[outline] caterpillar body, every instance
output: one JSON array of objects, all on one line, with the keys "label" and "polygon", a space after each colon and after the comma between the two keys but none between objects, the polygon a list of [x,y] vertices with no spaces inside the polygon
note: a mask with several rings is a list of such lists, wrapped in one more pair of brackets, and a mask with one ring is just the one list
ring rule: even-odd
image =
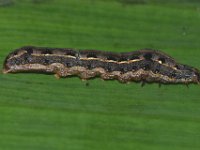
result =
[{"label": "caterpillar body", "polygon": [[148,49],[138,50],[139,51],[117,53],[95,50],[78,50],[66,48],[50,48],[40,47],[26,46],[21,48],[17,49],[9,54],[4,61],[3,72],[4,73],[33,72],[46,73],[48,74],[51,73],[56,75],[56,77],[78,76],[82,79],[88,79],[96,77],[99,77],[105,80],[110,79],[115,79],[123,83],[126,83],[132,81],[138,82],[140,81],[147,82],[170,83],[182,83],[186,84],[193,83],[200,83],[200,72],[196,68],[186,65],[178,63],[171,57],[160,51]]}]

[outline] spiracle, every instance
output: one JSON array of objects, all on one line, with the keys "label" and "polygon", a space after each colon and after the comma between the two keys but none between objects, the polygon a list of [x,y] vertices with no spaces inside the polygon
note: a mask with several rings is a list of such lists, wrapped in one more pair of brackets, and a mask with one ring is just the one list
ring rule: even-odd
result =
[{"label": "spiracle", "polygon": [[200,73],[198,69],[185,65],[176,62],[173,58],[162,52],[157,50],[145,49],[135,51],[131,52],[126,52],[118,53],[95,50],[78,50],[67,48],[52,48],[40,47],[26,46],[21,48],[17,49],[9,54],[5,59],[3,69],[3,73],[17,73],[24,72],[51,73],[56,75],[56,77],[79,76],[80,78],[85,80],[96,77],[99,77],[105,80],[111,79],[115,79],[123,83],[126,83],[131,81],[140,82],[140,81],[145,82],[172,83],[182,83],[186,84],[191,83],[200,83]]}]

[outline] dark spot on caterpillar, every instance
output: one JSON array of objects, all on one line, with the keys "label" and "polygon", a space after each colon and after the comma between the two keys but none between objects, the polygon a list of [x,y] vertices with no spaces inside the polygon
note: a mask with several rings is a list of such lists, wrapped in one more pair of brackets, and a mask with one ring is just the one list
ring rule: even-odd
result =
[{"label": "dark spot on caterpillar", "polygon": [[119,62],[121,61],[125,61],[129,60],[125,57],[121,57],[119,60]]},{"label": "dark spot on caterpillar", "polygon": [[86,68],[90,70],[96,67],[99,67],[100,63],[99,65],[99,61],[93,60],[84,60],[80,61],[73,62],[76,63],[77,66],[81,66]]},{"label": "dark spot on caterpillar", "polygon": [[33,53],[33,48],[32,47],[28,47],[27,46],[26,51],[29,55]]},{"label": "dark spot on caterpillar", "polygon": [[115,71],[119,71],[119,70],[121,67],[117,64],[112,62],[108,62],[106,66],[104,66],[104,70],[105,69],[109,72]]},{"label": "dark spot on caterpillar", "polygon": [[159,73],[160,71],[157,67],[155,70],[155,73]]},{"label": "dark spot on caterpillar", "polygon": [[10,65],[20,65],[22,63],[21,59],[20,59],[15,58],[11,59],[11,61],[9,61]]},{"label": "dark spot on caterpillar", "polygon": [[71,50],[67,50],[65,53],[65,55],[68,55],[76,57],[76,51]]},{"label": "dark spot on caterpillar", "polygon": [[48,49],[44,50],[40,53],[43,54],[52,54],[52,51]]},{"label": "dark spot on caterpillar", "polygon": [[172,71],[169,75],[173,78],[174,78],[178,75],[175,74],[177,73],[173,71],[173,73]]},{"label": "dark spot on caterpillar", "polygon": [[182,65],[182,68],[181,69],[192,71],[194,71],[194,68],[190,68],[192,67],[186,65]]},{"label": "dark spot on caterpillar", "polygon": [[184,68],[184,66],[180,65],[175,65],[174,67],[179,70]]},{"label": "dark spot on caterpillar", "polygon": [[136,70],[138,68],[136,66],[132,66],[132,70]]},{"label": "dark spot on caterpillar", "polygon": [[161,61],[161,64],[165,63],[165,58],[159,58],[158,61]]},{"label": "dark spot on caterpillar", "polygon": [[119,68],[119,70],[122,74],[123,73],[126,71],[124,70],[128,70],[127,69],[126,65],[122,64],[121,64]]},{"label": "dark spot on caterpillar", "polygon": [[90,63],[88,63],[87,66],[88,69],[92,69],[92,64]]},{"label": "dark spot on caterpillar", "polygon": [[151,53],[147,53],[142,56],[147,60],[150,60],[152,58],[152,54]]},{"label": "dark spot on caterpillar", "polygon": [[30,49],[26,51],[28,52],[27,53],[30,55],[34,52],[32,51],[34,50]]},{"label": "dark spot on caterpillar", "polygon": [[181,68],[177,65],[173,66],[177,69],[179,69]]},{"label": "dark spot on caterpillar", "polygon": [[161,69],[161,66],[158,64],[156,64],[154,63],[152,70],[154,73],[160,73]]},{"label": "dark spot on caterpillar", "polygon": [[133,60],[140,59],[139,56],[134,56],[134,55],[130,57],[130,60]]},{"label": "dark spot on caterpillar", "polygon": [[[67,67],[72,67],[72,66],[81,66],[84,65],[86,68],[88,63],[86,60],[84,64],[82,64],[83,62],[77,62],[76,59],[73,58],[64,59],[64,62],[65,62],[65,66],[67,66]],[[62,63],[61,61],[60,63]],[[81,65],[79,65],[80,63]],[[62,61],[62,60],[61,60]]]},{"label": "dark spot on caterpillar", "polygon": [[110,60],[117,61],[117,58],[115,56],[109,55],[108,57],[107,55],[107,60]]},{"label": "dark spot on caterpillar", "polygon": [[150,64],[145,64],[143,68],[145,70],[150,70]]},{"label": "dark spot on caterpillar", "polygon": [[93,57],[91,58],[97,58],[96,54],[92,53],[89,53],[87,56],[87,58]]},{"label": "dark spot on caterpillar", "polygon": [[144,60],[140,61],[140,62],[142,66],[141,67],[145,70],[150,70],[151,68],[151,61],[149,60]]},{"label": "dark spot on caterpillar", "polygon": [[70,67],[73,65],[69,62],[65,62],[65,66]]},{"label": "dark spot on caterpillar", "polygon": [[17,55],[18,53],[18,51],[14,51],[13,54],[13,55]]},{"label": "dark spot on caterpillar", "polygon": [[109,73],[110,71],[111,73],[112,69],[110,65],[107,65],[106,69]]},{"label": "dark spot on caterpillar", "polygon": [[125,68],[120,68],[120,72],[124,73],[125,72]]},{"label": "dark spot on caterpillar", "polygon": [[136,66],[132,63],[129,65],[123,64],[119,65],[121,66],[117,69],[123,73],[125,73],[129,71],[133,71],[137,70],[137,66]]},{"label": "dark spot on caterpillar", "polygon": [[48,65],[50,61],[48,60],[50,59],[44,59],[44,64]]},{"label": "dark spot on caterpillar", "polygon": [[29,55],[28,54],[24,54],[24,57],[23,55],[25,63],[28,63],[29,61]]}]

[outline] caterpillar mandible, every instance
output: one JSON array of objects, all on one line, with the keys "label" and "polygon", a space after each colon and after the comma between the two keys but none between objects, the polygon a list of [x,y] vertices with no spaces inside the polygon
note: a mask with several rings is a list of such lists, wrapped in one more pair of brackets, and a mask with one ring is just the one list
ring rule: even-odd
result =
[{"label": "caterpillar mandible", "polygon": [[26,46],[21,48],[17,49],[9,54],[6,58],[4,62],[3,69],[3,73],[11,73],[28,72],[51,73],[56,75],[56,77],[78,76],[82,79],[88,79],[96,77],[99,77],[105,80],[115,79],[123,83],[126,83],[132,81],[137,82],[141,81],[146,82],[171,83],[181,83],[185,84],[194,83],[200,83],[200,74],[199,70],[193,67],[176,62],[173,58],[162,52],[157,50],[145,49],[140,50],[131,52],[124,52],[118,53],[95,50],[78,50],[67,48],[50,48],[42,47]]}]

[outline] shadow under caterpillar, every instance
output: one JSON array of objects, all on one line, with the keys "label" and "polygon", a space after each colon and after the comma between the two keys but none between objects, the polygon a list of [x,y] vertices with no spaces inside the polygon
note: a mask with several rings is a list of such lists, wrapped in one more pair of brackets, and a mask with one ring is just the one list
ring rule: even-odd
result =
[{"label": "shadow under caterpillar", "polygon": [[94,50],[79,50],[64,48],[51,48],[39,47],[27,46],[17,49],[9,54],[5,59],[3,69],[3,73],[33,72],[44,73],[52,73],[56,75],[57,78],[77,75],[82,79],[88,79],[96,77],[99,77],[105,80],[110,79],[115,79],[123,83],[126,83],[132,81],[138,82],[140,81],[147,82],[170,83],[182,83],[186,84],[193,83],[200,83],[200,73],[198,69],[185,65],[178,63],[171,57],[162,52],[154,50],[148,49],[141,50],[130,52],[117,53]]}]

